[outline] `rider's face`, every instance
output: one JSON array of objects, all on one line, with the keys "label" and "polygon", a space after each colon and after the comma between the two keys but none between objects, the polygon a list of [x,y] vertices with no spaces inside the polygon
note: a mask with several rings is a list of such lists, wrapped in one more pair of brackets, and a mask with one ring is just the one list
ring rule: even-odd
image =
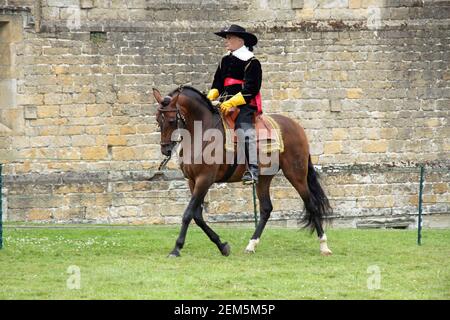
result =
[{"label": "rider's face", "polygon": [[234,51],[240,48],[244,45],[244,40],[234,35],[228,34],[230,35],[226,35],[225,41],[225,45],[226,49],[230,51]]}]

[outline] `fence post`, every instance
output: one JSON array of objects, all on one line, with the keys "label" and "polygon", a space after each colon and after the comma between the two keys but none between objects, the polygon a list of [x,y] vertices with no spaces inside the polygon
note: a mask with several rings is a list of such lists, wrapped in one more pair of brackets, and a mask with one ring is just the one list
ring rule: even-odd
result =
[{"label": "fence post", "polygon": [[3,186],[2,179],[2,163],[0,163],[0,249],[4,248],[3,247],[3,205],[2,201],[3,195],[2,190]]},{"label": "fence post", "polygon": [[421,235],[422,228],[422,211],[423,197],[423,193],[424,177],[425,169],[423,165],[421,165],[420,168],[420,179],[419,190],[418,209],[418,233],[417,244],[421,246],[421,242],[422,234]]},{"label": "fence post", "polygon": [[254,216],[255,228],[257,228],[258,224],[257,208],[256,199],[256,187],[254,181],[252,185],[253,187],[253,202]]}]

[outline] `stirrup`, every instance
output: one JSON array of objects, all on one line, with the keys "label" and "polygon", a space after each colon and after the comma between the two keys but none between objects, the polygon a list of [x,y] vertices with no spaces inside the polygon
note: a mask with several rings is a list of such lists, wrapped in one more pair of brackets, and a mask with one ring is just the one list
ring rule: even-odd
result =
[{"label": "stirrup", "polygon": [[252,172],[247,170],[244,174],[242,178],[242,181],[244,185],[250,185],[254,183],[258,183],[258,176],[253,174]]}]

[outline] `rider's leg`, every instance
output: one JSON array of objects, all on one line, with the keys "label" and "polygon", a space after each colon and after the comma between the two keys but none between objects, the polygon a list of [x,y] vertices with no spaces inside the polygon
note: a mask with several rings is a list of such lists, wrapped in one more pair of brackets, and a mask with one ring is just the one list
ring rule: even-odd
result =
[{"label": "rider's leg", "polygon": [[236,128],[238,135],[238,139],[239,143],[244,144],[247,169],[242,179],[245,184],[250,184],[258,181],[258,175],[259,171],[258,167],[257,150],[256,133],[253,121],[253,116],[256,110],[248,105],[240,107],[240,112],[236,121]]}]

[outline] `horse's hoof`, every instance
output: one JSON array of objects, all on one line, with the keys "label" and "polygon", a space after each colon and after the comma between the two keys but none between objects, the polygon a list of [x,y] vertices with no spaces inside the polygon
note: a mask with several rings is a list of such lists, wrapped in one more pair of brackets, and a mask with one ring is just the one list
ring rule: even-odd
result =
[{"label": "horse's hoof", "polygon": [[322,250],[321,253],[322,256],[330,256],[332,255],[332,251],[328,249],[326,250]]},{"label": "horse's hoof", "polygon": [[180,253],[177,251],[173,251],[166,257],[171,258],[175,258],[180,257]]},{"label": "horse's hoof", "polygon": [[251,239],[245,250],[246,253],[255,253],[256,247],[259,243],[259,238],[257,239]]},{"label": "horse's hoof", "polygon": [[222,246],[221,250],[220,250],[223,256],[229,256],[231,252],[231,248],[229,244],[228,243],[224,243]]}]

